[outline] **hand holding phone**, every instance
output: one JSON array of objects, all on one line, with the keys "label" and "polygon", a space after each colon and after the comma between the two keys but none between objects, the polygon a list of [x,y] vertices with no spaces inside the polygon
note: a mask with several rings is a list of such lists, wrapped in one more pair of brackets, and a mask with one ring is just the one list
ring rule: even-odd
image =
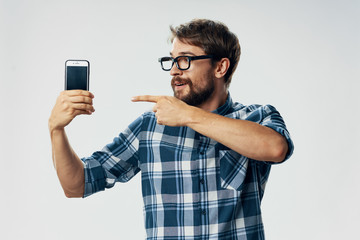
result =
[{"label": "hand holding phone", "polygon": [[89,83],[90,65],[89,61],[85,60],[67,60],[65,63],[65,90],[73,90],[77,89],[90,91],[89,90]]},{"label": "hand holding phone", "polygon": [[55,105],[52,110],[49,120],[49,130],[58,129],[64,129],[76,116],[81,115],[91,115],[95,110],[93,106],[93,100],[94,96],[91,92],[87,91],[79,90],[74,90],[70,91],[65,91],[61,92],[56,101]]}]

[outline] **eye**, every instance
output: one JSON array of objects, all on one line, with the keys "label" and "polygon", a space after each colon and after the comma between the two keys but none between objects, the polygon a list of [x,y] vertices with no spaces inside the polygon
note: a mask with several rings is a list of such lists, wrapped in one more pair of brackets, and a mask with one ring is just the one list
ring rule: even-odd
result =
[{"label": "eye", "polygon": [[179,57],[177,60],[177,62],[180,68],[184,69],[188,68],[189,64],[189,60],[187,56],[186,58],[185,56],[183,57]]}]

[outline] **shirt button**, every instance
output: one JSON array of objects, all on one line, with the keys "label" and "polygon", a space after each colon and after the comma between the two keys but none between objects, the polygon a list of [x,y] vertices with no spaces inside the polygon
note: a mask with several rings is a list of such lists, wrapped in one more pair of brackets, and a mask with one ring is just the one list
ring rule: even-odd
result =
[{"label": "shirt button", "polygon": [[206,215],[206,210],[202,210],[201,213],[202,215]]},{"label": "shirt button", "polygon": [[204,179],[200,179],[200,183],[203,184],[204,184],[205,180],[204,182]]},{"label": "shirt button", "polygon": [[205,151],[201,150],[203,151],[200,151],[200,154],[203,155],[205,154]]}]

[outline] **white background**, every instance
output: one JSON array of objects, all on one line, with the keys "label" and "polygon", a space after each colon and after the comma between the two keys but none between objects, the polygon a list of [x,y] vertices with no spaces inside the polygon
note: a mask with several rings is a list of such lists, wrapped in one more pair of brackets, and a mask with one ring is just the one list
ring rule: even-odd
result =
[{"label": "white background", "polygon": [[239,37],[242,50],[240,63],[230,88],[233,100],[245,103],[272,104],[280,111],[294,140],[295,150],[293,157],[284,164],[273,167],[262,205],[267,240],[310,239],[355,239],[360,225],[359,161],[360,133],[359,125],[360,9],[359,1],[311,0],[233,1],[164,1],[98,1],[0,0],[0,233],[1,239],[144,239],[140,174],[127,184],[117,184],[114,188],[85,199],[68,199],[64,196],[52,165],[51,148],[47,125],[48,118],[57,97],[64,85],[64,62],[68,59],[88,59],[91,63],[90,89],[94,94],[95,113],[91,116],[79,116],[67,129],[70,142],[79,156],[87,156],[106,145],[135,118],[153,106],[149,103],[131,103],[130,97],[142,94],[172,94],[169,75],[161,70],[157,58],[168,54],[172,46],[168,43],[169,25],[177,25],[195,18],[208,18],[224,22]]}]

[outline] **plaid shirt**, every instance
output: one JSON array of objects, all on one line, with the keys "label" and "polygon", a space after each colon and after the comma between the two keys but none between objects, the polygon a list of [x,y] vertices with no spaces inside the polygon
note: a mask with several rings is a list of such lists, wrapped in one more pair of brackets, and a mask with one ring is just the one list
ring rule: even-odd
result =
[{"label": "plaid shirt", "polygon": [[[267,162],[257,161],[245,157],[217,142],[186,127],[171,127],[157,124],[154,112],[146,112],[136,120],[132,124],[101,151],[93,153],[91,157],[83,158],[85,169],[85,192],[84,197],[113,186],[117,182],[126,182],[141,171],[146,233],[149,240],[192,239],[240,239],[253,240],[264,239],[264,233],[261,215],[260,203],[264,193],[264,189],[270,172],[271,164]],[[227,117],[252,121],[271,128],[278,132],[286,138],[289,148],[286,159],[292,154],[293,144],[280,114],[272,106],[251,105],[247,106],[237,103],[233,103],[229,94],[226,103],[213,112]]]}]

